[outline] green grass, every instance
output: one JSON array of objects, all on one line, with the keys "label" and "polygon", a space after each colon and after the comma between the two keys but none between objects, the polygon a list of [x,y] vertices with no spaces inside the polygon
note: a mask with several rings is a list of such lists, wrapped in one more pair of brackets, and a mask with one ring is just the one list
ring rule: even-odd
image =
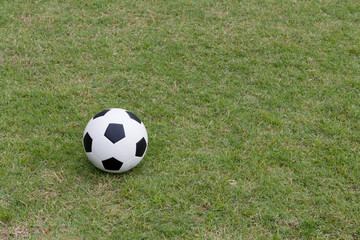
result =
[{"label": "green grass", "polygon": [[[107,0],[77,1],[10,1],[2,0],[0,7],[0,239],[342,239],[360,239],[360,4],[358,0],[288,1],[283,0],[215,1],[192,1],[186,0],[164,1]],[[103,173],[93,167],[82,151],[82,133],[89,119],[98,112],[109,107],[127,108],[140,117],[148,128],[149,148],[143,162],[128,173],[117,175]]]}]

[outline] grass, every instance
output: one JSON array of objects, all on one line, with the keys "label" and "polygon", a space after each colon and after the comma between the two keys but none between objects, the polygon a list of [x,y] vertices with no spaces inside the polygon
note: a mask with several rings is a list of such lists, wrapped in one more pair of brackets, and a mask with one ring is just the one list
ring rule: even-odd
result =
[{"label": "grass", "polygon": [[[335,1],[275,1],[269,0],[225,1],[127,1],[104,0],[80,1],[0,1],[0,229],[0,239],[360,239],[360,164],[359,159],[360,127],[360,4],[357,0]],[[109,107],[126,108],[137,114],[147,126],[149,137],[149,149],[142,163],[128,173],[118,175],[106,174],[95,169],[86,158],[82,148],[82,133],[89,119],[98,112]]]}]

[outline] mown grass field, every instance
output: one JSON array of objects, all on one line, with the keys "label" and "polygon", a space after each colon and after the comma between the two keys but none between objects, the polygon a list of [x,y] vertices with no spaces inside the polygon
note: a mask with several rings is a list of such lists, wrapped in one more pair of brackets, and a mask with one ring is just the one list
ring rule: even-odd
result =
[{"label": "mown grass field", "polygon": [[[360,239],[360,2],[356,0],[249,0],[199,1],[181,0],[167,1],[109,0],[74,1],[69,0],[47,1],[1,0],[0,8],[0,239]],[[113,107],[128,109],[140,117],[148,128],[149,148],[143,161],[128,173],[117,175],[102,173],[87,160],[82,147],[82,134],[89,119],[99,111]]]}]

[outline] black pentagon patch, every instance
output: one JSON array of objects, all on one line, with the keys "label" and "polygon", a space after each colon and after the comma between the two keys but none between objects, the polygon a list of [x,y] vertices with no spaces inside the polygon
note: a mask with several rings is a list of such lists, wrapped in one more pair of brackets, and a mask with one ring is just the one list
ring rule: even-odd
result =
[{"label": "black pentagon patch", "polygon": [[103,116],[109,111],[111,110],[109,109],[105,110],[104,110],[100,112],[93,117],[93,119],[95,119],[99,117]]},{"label": "black pentagon patch", "polygon": [[134,154],[138,157],[142,157],[146,149],[147,145],[145,138],[143,138],[138,142],[136,144],[136,154]]},{"label": "black pentagon patch", "polygon": [[83,144],[86,152],[91,152],[92,150],[92,142],[93,140],[88,133],[86,133],[83,139]]},{"label": "black pentagon patch", "polygon": [[141,124],[141,121],[136,115],[129,111],[126,111],[126,112],[129,116],[130,118],[136,121]]},{"label": "black pentagon patch", "polygon": [[106,170],[111,170],[116,171],[120,170],[120,169],[123,164],[122,162],[114,158],[109,158],[111,159],[103,160],[102,163],[103,165]]},{"label": "black pentagon patch", "polygon": [[105,132],[104,136],[108,138],[111,142],[115,144],[117,142],[124,138],[125,136],[124,128],[122,124],[118,124],[112,123],[113,124],[109,124]]}]

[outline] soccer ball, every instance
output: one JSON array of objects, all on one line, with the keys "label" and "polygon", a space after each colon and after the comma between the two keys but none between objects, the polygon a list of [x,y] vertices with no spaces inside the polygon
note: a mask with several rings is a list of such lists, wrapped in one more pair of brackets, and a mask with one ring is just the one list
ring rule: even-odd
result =
[{"label": "soccer ball", "polygon": [[136,166],[142,159],[146,153],[148,142],[148,138],[146,128],[139,118],[134,114],[126,110],[117,108],[111,108],[103,111],[97,114],[88,122],[83,135],[83,144],[85,152],[89,160],[98,168],[104,171],[114,173],[119,173],[127,171]]}]

